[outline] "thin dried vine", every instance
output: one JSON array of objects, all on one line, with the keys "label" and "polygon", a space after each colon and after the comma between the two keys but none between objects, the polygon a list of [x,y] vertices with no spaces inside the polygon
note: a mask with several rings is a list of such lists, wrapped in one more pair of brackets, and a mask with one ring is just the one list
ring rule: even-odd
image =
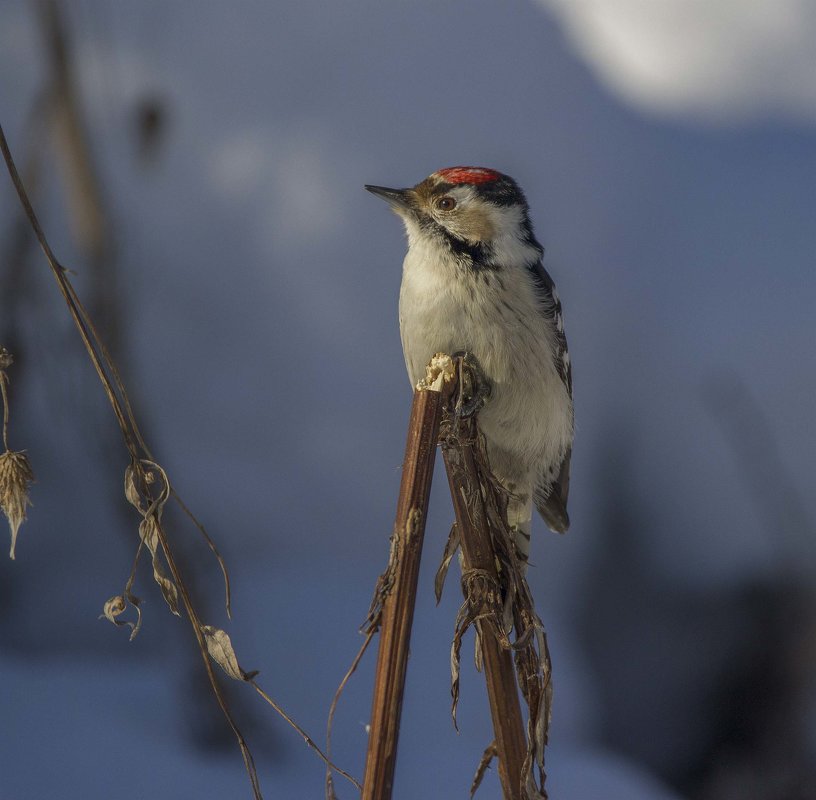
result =
[{"label": "thin dried vine", "polygon": [[[123,593],[108,600],[103,607],[103,616],[115,624],[131,626],[131,639],[138,633],[142,620],[139,598],[133,594],[132,588],[140,555],[145,548],[151,553],[154,578],[173,613],[179,614],[179,599],[195,636],[212,692],[240,748],[254,797],[263,800],[252,754],[232,715],[225,696],[212,667],[212,660],[219,664],[230,677],[249,683],[282,718],[297,731],[326,764],[359,787],[359,783],[330,762],[313,741],[254,681],[255,672],[245,673],[240,668],[229,638],[225,632],[201,622],[171,547],[161,516],[165,504],[171,496],[198,530],[215,556],[224,577],[226,611],[230,615],[230,586],[227,568],[214,542],[171,485],[168,476],[145,443],[119,372],[109,352],[68,277],[68,271],[56,258],[47,240],[18,172],[3,130],[0,125],[0,150],[20,202],[49,266],[116,418],[129,459],[125,480],[125,496],[142,517],[139,527],[139,542],[131,571]],[[0,373],[0,388],[4,404],[3,441],[7,443],[8,409],[5,373]],[[136,622],[126,622],[118,618],[129,605],[136,609]],[[23,503],[21,519],[17,505],[17,528],[25,515]],[[16,475],[19,490],[21,474],[18,467]],[[12,529],[12,554],[16,531]],[[33,479],[28,466],[28,483]],[[3,487],[0,465],[0,492]]]}]

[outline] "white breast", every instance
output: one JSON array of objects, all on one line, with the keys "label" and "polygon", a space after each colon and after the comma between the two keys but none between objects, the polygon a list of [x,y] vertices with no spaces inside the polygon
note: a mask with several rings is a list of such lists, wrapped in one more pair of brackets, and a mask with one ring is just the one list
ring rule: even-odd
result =
[{"label": "white breast", "polygon": [[400,296],[400,327],[407,369],[413,385],[423,376],[426,364],[436,352],[472,351],[492,384],[492,396],[480,416],[480,425],[492,450],[491,458],[509,462],[507,467],[493,466],[506,474],[513,464],[518,476],[504,475],[521,481],[522,474],[559,463],[572,439],[572,402],[553,364],[554,338],[550,324],[541,312],[531,276],[524,267],[474,272],[458,264],[451,256],[426,239],[409,237],[410,247],[405,259]]}]

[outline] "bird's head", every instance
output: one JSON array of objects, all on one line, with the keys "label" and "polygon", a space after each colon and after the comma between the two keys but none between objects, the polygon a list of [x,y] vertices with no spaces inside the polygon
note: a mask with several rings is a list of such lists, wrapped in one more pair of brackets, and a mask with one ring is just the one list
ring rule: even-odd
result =
[{"label": "bird's head", "polygon": [[418,243],[437,246],[460,257],[485,265],[499,266],[520,262],[533,263],[541,257],[542,249],[535,240],[529,220],[527,202],[520,188],[511,177],[488,168],[460,166],[441,169],[410,189],[396,189],[367,185],[366,189],[387,201],[391,207],[404,221],[411,246]]}]

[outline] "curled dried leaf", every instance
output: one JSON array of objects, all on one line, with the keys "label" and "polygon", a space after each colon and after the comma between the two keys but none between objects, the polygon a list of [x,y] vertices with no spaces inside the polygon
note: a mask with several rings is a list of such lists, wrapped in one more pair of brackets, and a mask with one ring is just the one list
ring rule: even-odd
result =
[{"label": "curled dried leaf", "polygon": [[435,596],[437,605],[440,603],[445,581],[451,560],[460,546],[459,529],[455,521],[451,528],[440,565],[435,576],[434,585]]},{"label": "curled dried leaf", "polygon": [[462,638],[457,625],[457,631],[451,646],[450,660],[451,686],[450,688],[452,701],[451,706],[451,715],[454,728],[458,733],[457,711],[460,689],[460,654]]},{"label": "curled dried leaf", "polygon": [[140,537],[149,550],[152,556],[156,555],[159,541],[157,519],[151,515],[143,520],[139,526],[139,531]]},{"label": "curled dried leaf", "polygon": [[13,358],[11,354],[4,346],[0,346],[0,369],[6,369],[13,364]]},{"label": "curled dried leaf", "polygon": [[178,590],[174,582],[164,574],[162,569],[156,559],[153,560],[153,576],[161,591],[164,598],[173,614],[180,617],[178,599]]},{"label": "curled dried leaf", "polygon": [[[106,601],[103,607],[103,613],[100,618],[105,618],[118,627],[127,626],[131,628],[130,640],[132,641],[138,633],[141,626],[141,611],[139,607],[140,599],[128,591],[127,592],[127,597],[124,595],[118,595],[113,597]],[[130,621],[118,619],[119,617],[126,609],[129,602],[136,609],[137,615],[137,621],[134,623]]]},{"label": "curled dried leaf", "polygon": [[106,601],[103,607],[103,616],[114,624],[119,625],[123,623],[116,618],[126,610],[126,602],[124,596],[120,595],[117,595]]},{"label": "curled dried leaf", "polygon": [[127,601],[135,608],[137,615],[137,620],[134,626],[132,624],[132,630],[129,638],[131,642],[138,633],[142,624],[142,613],[140,607],[141,600],[130,591],[128,587],[126,587],[125,594]]},{"label": "curled dried leaf", "polygon": [[[126,499],[145,517],[155,512],[159,517],[164,505],[169,497],[171,489],[166,472],[159,464],[148,459],[131,460],[125,471],[124,487]],[[151,487],[158,482],[158,493]]]},{"label": "curled dried leaf", "polygon": [[210,656],[224,671],[231,678],[242,681],[250,681],[258,672],[247,673],[241,669],[229,636],[224,630],[202,624],[201,629]]},{"label": "curled dried leaf", "polygon": [[16,541],[20,526],[26,518],[26,507],[31,504],[29,496],[29,488],[34,479],[33,472],[28,458],[23,451],[16,452],[6,451],[0,457],[0,506],[9,523],[11,536],[10,558],[15,559]]},{"label": "curled dried leaf", "polygon": [[498,750],[495,739],[485,750],[475,773],[470,789],[470,797],[473,798],[478,789],[481,784],[487,770],[490,766],[493,759],[498,759]]},{"label": "curled dried leaf", "polygon": [[136,484],[136,471],[133,462],[126,467],[125,474],[124,487],[126,499],[141,512],[142,510],[140,496]]},{"label": "curled dried leaf", "polygon": [[160,509],[153,509],[143,520],[140,524],[139,529],[141,540],[151,553],[152,559],[153,576],[160,589],[165,600],[170,608],[171,612],[179,617],[178,590],[174,582],[166,573],[162,565],[159,545],[160,541],[160,523],[159,519]]}]

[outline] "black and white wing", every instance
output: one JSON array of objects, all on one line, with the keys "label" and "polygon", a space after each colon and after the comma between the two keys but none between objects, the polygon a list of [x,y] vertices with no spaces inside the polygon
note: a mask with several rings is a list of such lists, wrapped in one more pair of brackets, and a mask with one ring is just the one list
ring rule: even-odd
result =
[{"label": "black and white wing", "polygon": [[[569,527],[569,517],[567,511],[567,505],[569,490],[571,447],[568,447],[560,464],[546,465],[535,488],[534,498],[537,508],[551,530],[561,533],[566,532]],[[561,304],[553,280],[540,261],[531,270],[537,287],[542,297],[542,311],[549,319],[555,336],[555,349],[553,356],[555,367],[572,400],[572,372],[570,358],[564,328]]]}]

